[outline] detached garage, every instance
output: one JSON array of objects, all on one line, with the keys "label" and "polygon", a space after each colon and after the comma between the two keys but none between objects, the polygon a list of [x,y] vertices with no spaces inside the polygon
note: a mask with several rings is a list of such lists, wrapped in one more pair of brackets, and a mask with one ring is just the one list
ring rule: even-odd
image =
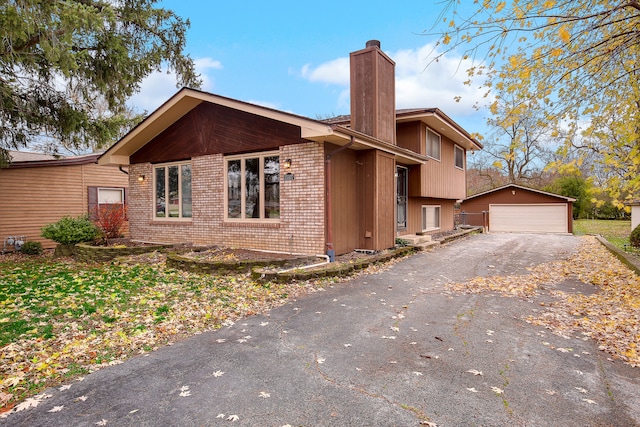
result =
[{"label": "detached garage", "polygon": [[513,184],[509,184],[486,192],[477,194],[466,199],[461,204],[462,217],[471,218],[476,222],[481,220],[481,224],[470,224],[473,225],[483,225],[491,232],[529,232],[552,233],[572,233],[572,203],[575,199],[525,187]]}]

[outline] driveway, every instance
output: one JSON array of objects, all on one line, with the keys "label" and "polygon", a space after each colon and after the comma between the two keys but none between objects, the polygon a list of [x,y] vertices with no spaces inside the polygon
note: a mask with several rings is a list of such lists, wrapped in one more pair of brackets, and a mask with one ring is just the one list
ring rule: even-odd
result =
[{"label": "driveway", "polygon": [[264,316],[250,317],[217,331],[205,333],[95,373],[67,387],[47,391],[51,396],[35,407],[0,420],[0,425],[27,426],[408,426],[430,425],[447,426],[640,426],[640,370],[610,359],[593,342],[579,337],[563,338],[521,319],[552,297],[542,294],[530,299],[500,297],[494,294],[460,295],[446,291],[443,285],[479,276],[526,273],[528,267],[562,258],[576,250],[579,241],[574,236],[493,234],[473,236],[408,258],[377,274],[363,275],[277,308]]}]

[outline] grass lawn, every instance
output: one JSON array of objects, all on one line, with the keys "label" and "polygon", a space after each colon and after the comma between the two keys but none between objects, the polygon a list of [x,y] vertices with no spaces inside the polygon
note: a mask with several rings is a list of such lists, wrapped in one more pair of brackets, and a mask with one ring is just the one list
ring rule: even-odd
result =
[{"label": "grass lawn", "polygon": [[627,220],[574,220],[573,225],[573,231],[575,235],[597,234],[601,235],[610,242],[619,248],[625,250],[624,245],[629,245],[629,238],[631,231],[631,222]]},{"label": "grass lawn", "polygon": [[0,414],[9,410],[19,401],[44,389],[83,375],[104,366],[119,363],[131,355],[144,353],[185,336],[219,327],[240,317],[261,312],[285,302],[288,298],[312,291],[330,280],[321,283],[273,284],[258,284],[245,275],[201,275],[166,268],[162,256],[157,254],[144,261],[139,260],[125,263],[86,264],[69,261],[54,261],[47,257],[33,257],[22,255],[0,255]]}]

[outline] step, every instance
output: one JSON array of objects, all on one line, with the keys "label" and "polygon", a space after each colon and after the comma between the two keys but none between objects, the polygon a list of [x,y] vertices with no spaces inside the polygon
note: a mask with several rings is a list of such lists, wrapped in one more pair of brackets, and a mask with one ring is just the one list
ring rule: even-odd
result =
[{"label": "step", "polygon": [[399,236],[399,240],[400,239],[407,241],[409,245],[414,246],[424,243],[433,241],[431,235],[418,235],[412,234],[414,235],[407,235]]}]

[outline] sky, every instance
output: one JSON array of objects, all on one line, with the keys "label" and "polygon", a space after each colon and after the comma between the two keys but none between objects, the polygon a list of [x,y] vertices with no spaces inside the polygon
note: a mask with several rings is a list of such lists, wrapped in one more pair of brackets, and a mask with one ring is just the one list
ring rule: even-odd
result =
[{"label": "sky", "polygon": [[[396,108],[439,108],[469,132],[486,133],[487,108],[473,109],[476,102],[482,107],[487,103],[478,84],[469,86],[462,83],[468,79],[465,71],[471,64],[458,53],[449,54],[436,63],[432,63],[437,36],[426,35],[436,24],[443,5],[442,0],[402,0],[395,2],[389,0],[308,2],[301,0],[260,1],[162,0],[157,4],[190,21],[185,51],[194,61],[203,81],[201,90],[315,119],[325,118],[349,113],[349,53],[364,48],[368,40],[379,40],[383,51],[396,62]],[[143,81],[140,92],[131,98],[130,105],[139,112],[152,112],[177,91],[175,77],[165,72],[153,74]]]}]

